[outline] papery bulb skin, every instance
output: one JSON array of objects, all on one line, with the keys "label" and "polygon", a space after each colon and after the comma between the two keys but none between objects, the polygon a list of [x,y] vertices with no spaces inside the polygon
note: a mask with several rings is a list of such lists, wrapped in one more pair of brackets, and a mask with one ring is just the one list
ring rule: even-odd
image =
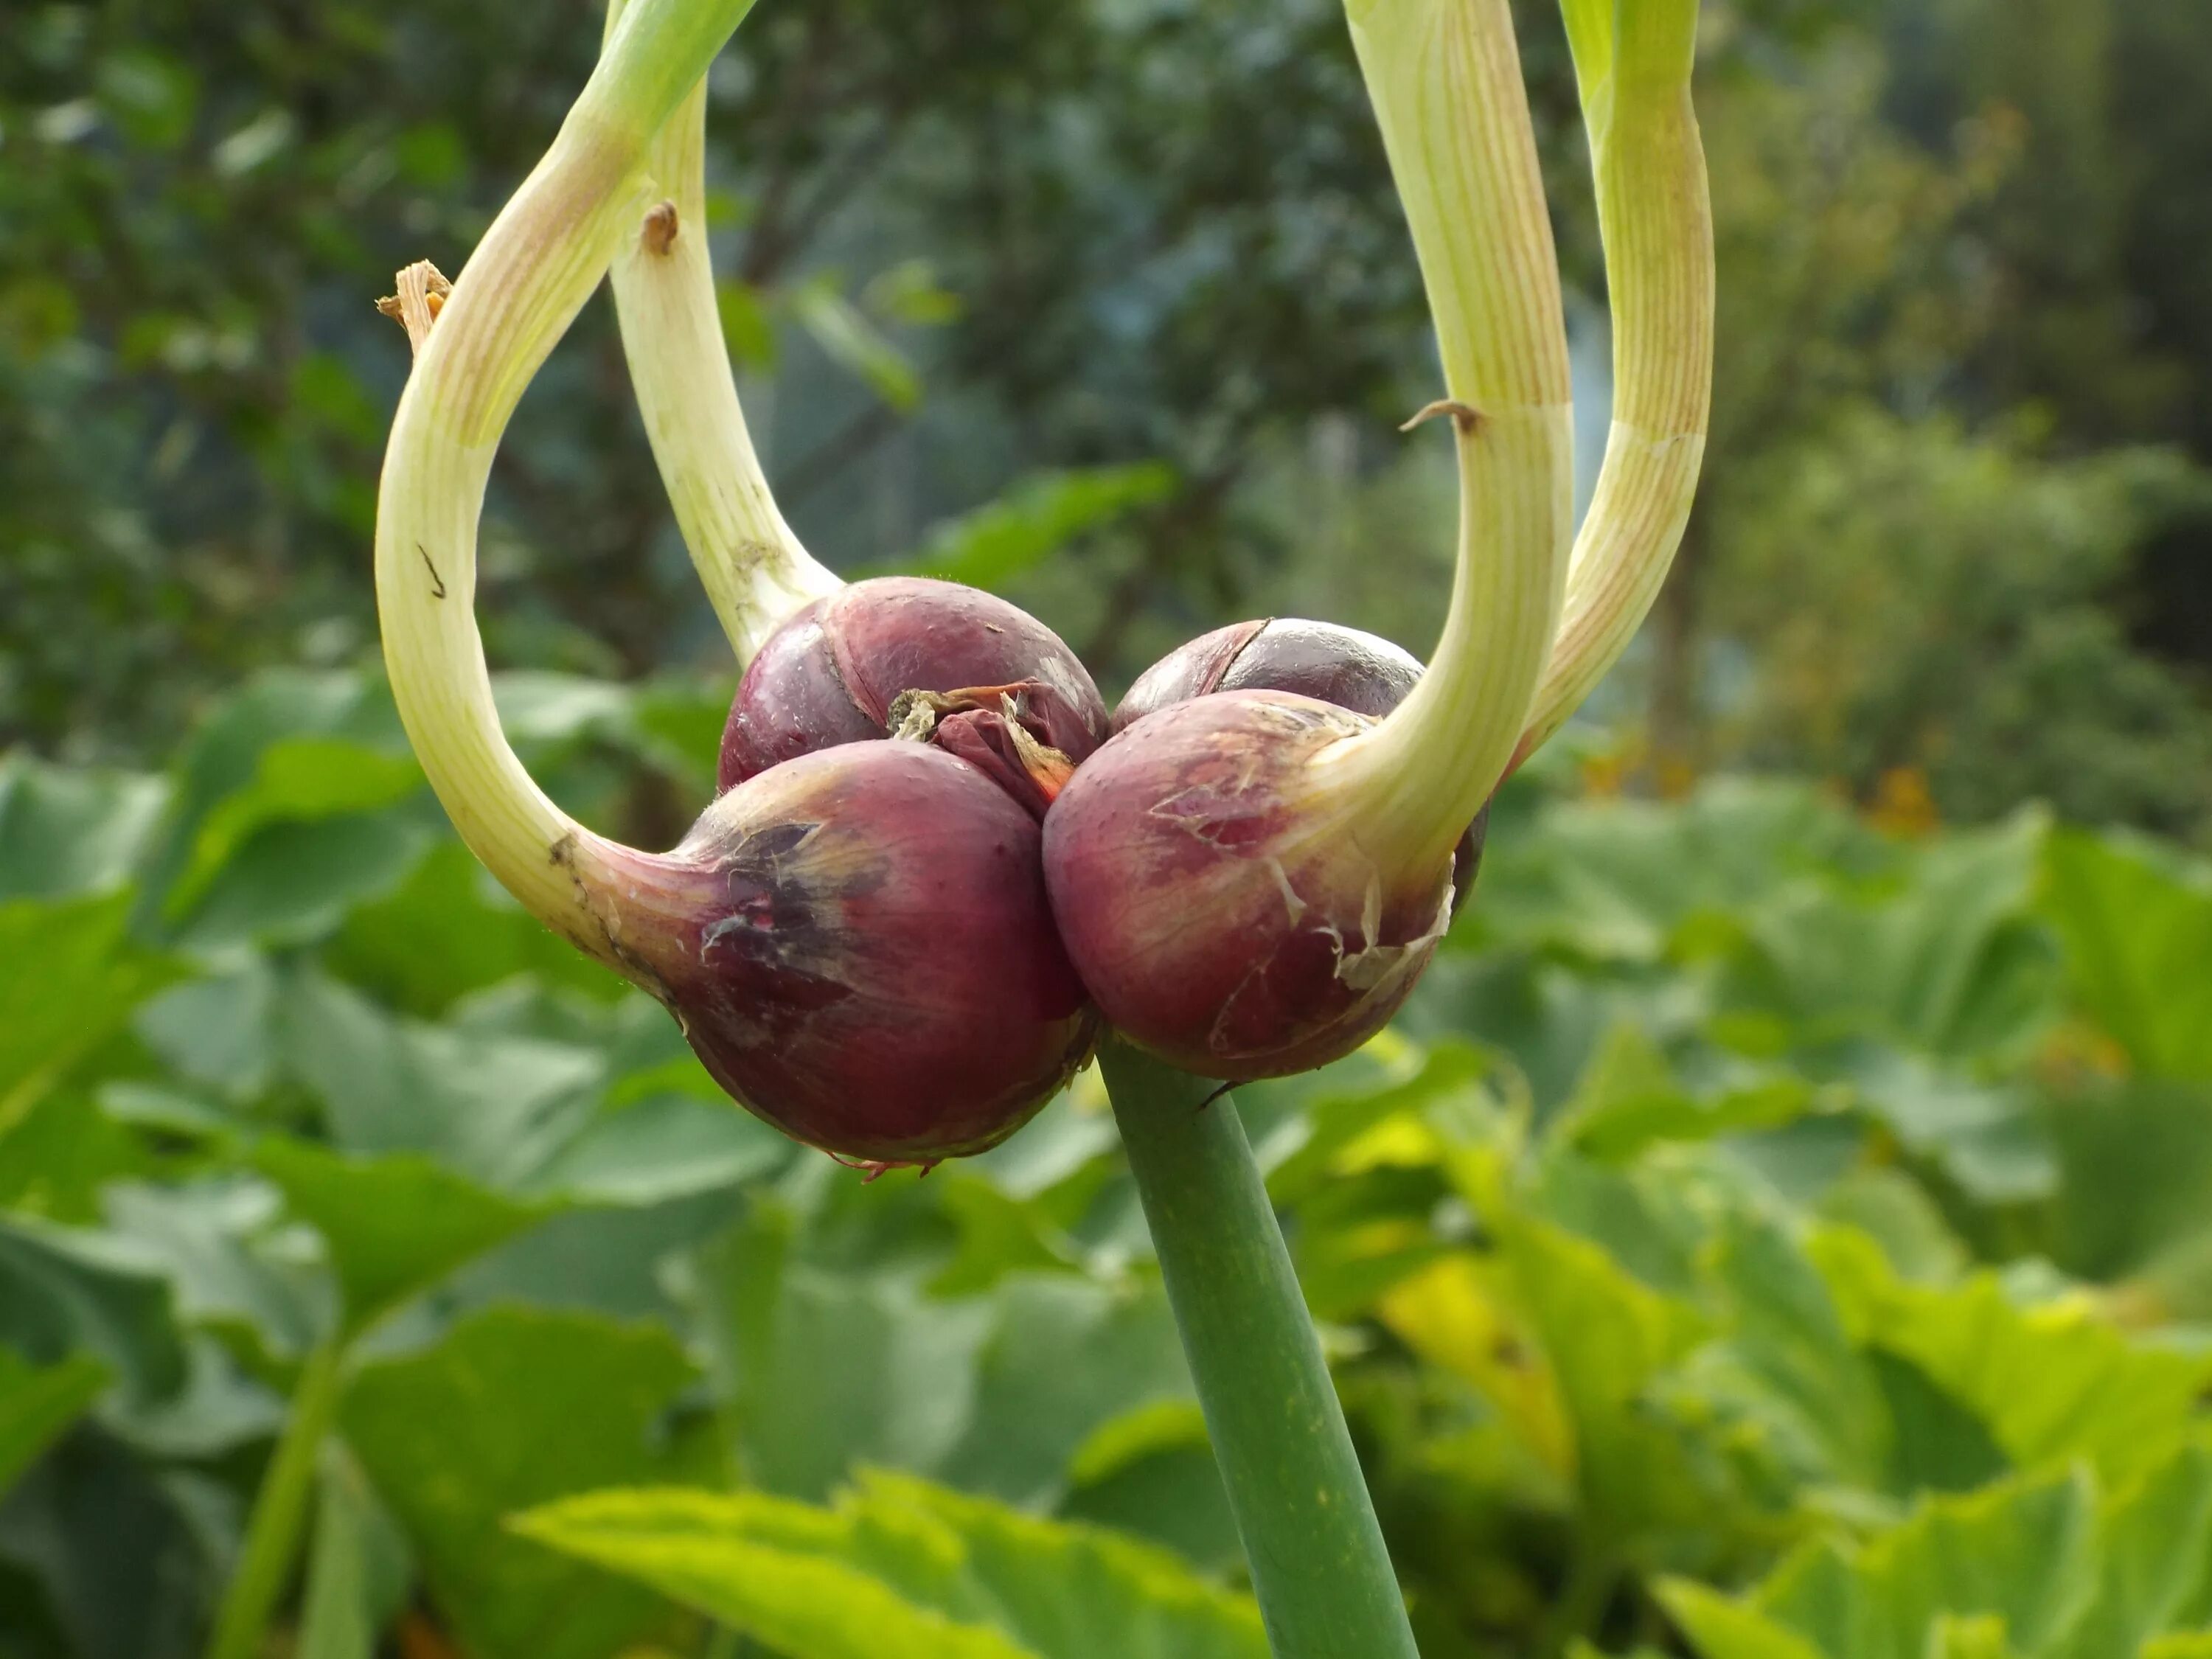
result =
[{"label": "papery bulb skin", "polygon": [[1057,938],[1042,880],[1039,827],[1031,814],[974,767],[927,744],[884,741],[836,746],[770,768],[717,799],[675,852],[614,872],[615,909],[624,920],[619,947],[678,1015],[694,1052],[732,1097],[793,1138],[860,1164],[921,1164],[987,1149],[1020,1126],[1089,1060],[1100,1023]]},{"label": "papery bulb skin", "polygon": [[1044,871],[1054,915],[1070,958],[1109,1022],[1141,1047],[1189,1072],[1235,1082],[1295,1073],[1348,1054],[1387,1023],[1407,994],[1449,922],[1451,870],[1448,858],[1421,872],[1385,871],[1363,852],[1346,805],[1310,763],[1324,750],[1371,726],[1372,720],[1316,699],[1269,690],[1199,696],[1158,709],[1119,733],[1075,773],[1044,820]]},{"label": "papery bulb skin", "polygon": [[1103,700],[1078,658],[1055,633],[1018,607],[976,588],[922,578],[884,577],[853,583],[796,612],[764,643],[743,677],[726,725],[718,768],[718,786],[725,791],[775,765],[816,750],[888,736],[892,707],[903,692],[951,692],[965,688],[1021,686],[1024,723],[1038,740],[1079,763],[1106,739],[1109,724]]},{"label": "papery bulb skin", "polygon": [[[1391,712],[1408,696],[1424,672],[1420,661],[1394,642],[1364,631],[1324,622],[1278,617],[1230,624],[1193,640],[1153,665],[1133,684],[1113,714],[1112,729],[1116,734],[1146,715],[1170,704],[1218,692],[1265,690],[1298,694],[1377,719]],[[1479,870],[1489,817],[1486,805],[1459,842],[1453,864],[1455,908],[1468,902]]]}]

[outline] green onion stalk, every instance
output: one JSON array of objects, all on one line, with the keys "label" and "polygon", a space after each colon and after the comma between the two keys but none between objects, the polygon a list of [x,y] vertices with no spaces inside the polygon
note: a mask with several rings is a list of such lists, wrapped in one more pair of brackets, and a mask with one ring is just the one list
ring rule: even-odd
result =
[{"label": "green onion stalk", "polygon": [[[1711,388],[1714,270],[1704,164],[1690,99],[1697,0],[1562,0],[1589,137],[1613,322],[1614,415],[1592,508],[1574,532],[1570,383],[1559,274],[1508,0],[1347,0],[1348,21],[1436,323],[1443,394],[1419,414],[1451,435],[1462,489],[1453,591],[1432,663],[1389,709],[1346,713],[1267,689],[1177,704],[1113,738],[1080,665],[971,597],[842,583],[807,555],[776,508],[746,429],[717,319],[702,184],[706,70],[751,0],[616,0],[599,65],[549,150],[447,292],[426,266],[403,271],[398,303],[418,355],[391,434],[380,498],[375,568],[387,666],[400,714],[431,782],[469,847],[535,915],[671,1006],[708,1067],[741,1102],[797,1135],[878,1168],[972,1151],[1009,1132],[1100,1044],[1104,1073],[1273,1650],[1283,1659],[1366,1659],[1415,1653],[1410,1624],[1327,1366],[1227,1083],[1303,1069],[1357,1045],[1402,1000],[1452,914],[1454,854],[1502,779],[1550,737],[1618,657],[1649,610],[1681,537],[1702,457]],[[673,854],[637,854],[576,824],[534,784],[501,732],[473,611],[477,524],[494,451],[526,385],[602,277],[610,274],[645,425],[682,534],[740,665],[836,648],[842,704],[820,748],[775,766],[725,765],[726,793]],[[991,844],[1040,861],[1052,911],[931,933],[975,949],[977,977],[1021,949],[1038,951],[1021,985],[1079,981],[1069,1004],[1033,1010],[1034,1055],[991,1110],[951,1134],[855,1125],[792,1057],[842,1051],[784,1035],[777,1073],[752,1050],[781,965],[755,955],[706,981],[699,967],[807,882],[808,915],[870,915],[863,894],[903,891],[896,871],[951,869],[988,821]],[[943,607],[988,651],[1024,641],[1016,668],[871,689],[854,665],[878,617]],[[1328,1023],[1261,1031],[1292,1000],[1237,904],[1324,920],[1342,949],[1327,966]],[[950,802],[969,830],[902,854],[820,834],[828,814],[890,799]],[[1261,852],[1233,862],[1168,806],[1221,784],[1222,757],[1274,793],[1245,820],[1263,831]],[[809,745],[745,726],[744,691],[731,730],[772,759]],[[1164,983],[1197,988],[1165,1014],[1144,1001]],[[1156,934],[1126,919],[1157,898],[1167,909]],[[836,948],[866,955],[878,941],[856,922]],[[746,847],[774,843],[773,868],[746,864]],[[787,870],[818,839],[820,870]],[[995,794],[932,744],[1004,787]]]}]

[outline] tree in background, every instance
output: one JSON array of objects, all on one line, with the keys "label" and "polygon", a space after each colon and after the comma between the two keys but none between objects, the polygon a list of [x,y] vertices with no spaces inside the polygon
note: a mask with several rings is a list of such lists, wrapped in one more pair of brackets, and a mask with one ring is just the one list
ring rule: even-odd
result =
[{"label": "tree in background", "polygon": [[[1711,7],[1702,94],[1720,222],[1723,322],[1710,482],[1664,607],[1610,708],[1666,775],[1743,761],[1822,769],[1864,794],[1896,767],[1923,770],[1943,811],[1975,815],[2030,787],[2087,816],[2198,823],[2203,803],[2181,776],[2203,749],[2212,514],[2184,461],[2212,459],[2212,214],[2199,187],[2212,112],[2175,82],[2212,23],[2168,0],[2042,8],[2030,21],[1984,0],[1872,9],[1820,0]],[[1067,635],[1110,684],[1198,627],[1291,599],[1428,648],[1447,496],[1393,426],[1433,389],[1417,284],[1331,0],[1115,0],[991,7],[988,18],[868,0],[763,9],[714,80],[713,178],[725,325],[778,493],[814,550],[845,571],[942,556],[929,529],[1049,469],[1166,461],[1170,474],[1097,510],[1046,512],[990,574]],[[550,131],[587,46],[557,20],[514,4],[237,9],[106,2],[30,11],[0,87],[0,737],[78,757],[158,751],[212,690],[262,662],[349,662],[366,647],[368,494],[404,349],[367,305],[404,258],[456,258]],[[607,308],[595,307],[526,404],[493,486],[484,568],[494,659],[617,677],[722,665],[629,407]],[[1579,128],[1557,22],[1532,5],[1522,20],[1547,162],[1563,190],[1580,189]],[[1933,650],[1948,656],[1943,720],[1905,720]],[[1899,604],[1925,601],[1937,571],[2002,627]],[[1577,230],[1563,250],[1571,282],[1594,294],[1596,251]],[[1581,352],[1601,392],[1604,344]]]}]

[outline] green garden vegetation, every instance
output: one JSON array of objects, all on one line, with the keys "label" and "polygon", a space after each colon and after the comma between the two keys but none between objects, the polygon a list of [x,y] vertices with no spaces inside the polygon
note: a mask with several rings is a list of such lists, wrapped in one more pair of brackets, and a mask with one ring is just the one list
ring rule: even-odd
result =
[{"label": "green garden vegetation", "polygon": [[[200,708],[166,768],[0,763],[0,1650],[53,1659],[562,1656],[1488,1656],[1834,1659],[2212,1653],[2212,870],[2179,844],[2069,819],[2193,829],[2194,692],[2172,628],[2121,628],[2118,562],[2186,545],[2207,495],[2185,447],[2039,454],[2034,398],[2079,392],[2063,351],[2013,365],[1943,323],[1942,248],[2038,151],[2000,101],[1960,125],[1949,167],[1866,134],[1961,88],[1899,82],[1894,115],[1759,55],[1850,64],[1833,19],[1668,0],[1564,0],[1565,56],[1502,0],[1362,0],[1305,87],[1401,201],[1440,349],[1368,374],[1364,392],[1426,387],[1396,459],[1337,474],[1335,532],[1282,517],[1311,483],[1265,422],[1152,441],[1149,457],[1036,473],[848,582],[801,549],[735,395],[794,327],[868,395],[832,471],[913,415],[926,383],[884,325],[945,327],[963,302],[913,260],[855,289],[778,267],[839,204],[762,196],[732,281],[707,135],[727,67],[794,62],[743,0],[630,0],[551,145],[449,283],[417,263],[387,303],[415,355],[373,510],[384,665],[261,672]],[[485,487],[509,416],[603,275],[673,529],[740,667],[630,674],[489,671],[476,617]],[[1377,532],[1447,546],[1456,482],[1457,557],[1424,567],[1431,665],[1336,625],[1259,620],[1201,635],[1147,672],[1111,720],[1081,655],[1008,599],[1087,588],[1100,678],[1175,611],[1171,559],[1272,492],[1289,567],[1250,588],[1268,610]],[[1698,63],[1723,84],[1721,125],[1842,111],[1850,182],[1814,217],[1747,240],[1741,188],[1712,204],[1688,89]],[[29,124],[59,193],[99,194],[72,159],[184,141],[198,87],[143,70]],[[1548,146],[1561,94],[1586,126],[1613,372],[1571,356],[1553,235],[1583,260]],[[6,289],[32,454],[98,356],[64,288]],[[1564,727],[1657,603],[1642,723]],[[2009,418],[1927,418],[1910,390],[1936,338]],[[68,665],[31,651],[0,687],[35,722],[83,691]],[[14,526],[35,595],[69,497],[59,472]],[[1007,66],[1121,25],[1008,15]],[[226,177],[268,166],[300,118],[279,109],[218,147]],[[2112,429],[2187,398],[2113,358]],[[1778,744],[1839,783],[1696,775]],[[1719,695],[1710,629],[1765,642],[1750,690]],[[87,14],[50,9],[30,38],[40,70],[85,49]],[[1774,340],[1830,342],[1817,392],[1771,377]],[[1304,416],[1313,441],[1341,438],[1353,374]],[[1611,395],[1611,434],[1569,412],[1593,374]],[[1732,336],[1725,271],[1749,250],[1751,303]],[[1708,445],[1718,229],[1723,392]],[[1960,659],[2007,665],[1995,690],[1961,680]],[[1411,271],[1401,236],[1352,260]]]}]

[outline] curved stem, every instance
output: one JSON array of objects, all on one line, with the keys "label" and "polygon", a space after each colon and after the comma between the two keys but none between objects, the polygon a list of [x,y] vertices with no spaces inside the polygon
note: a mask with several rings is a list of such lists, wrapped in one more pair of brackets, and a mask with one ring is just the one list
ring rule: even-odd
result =
[{"label": "curved stem", "polygon": [[1613,323],[1615,411],[1593,501],[1574,550],[1562,623],[1515,763],[1524,758],[1553,734],[1620,657],[1655,600],[1684,533],[1704,454],[1712,386],[1715,289],[1713,234],[1705,166],[1690,93],[1698,13],[1698,0],[1562,0],[1589,137]]},{"label": "curved stem", "polygon": [[[742,413],[720,322],[707,230],[704,164],[707,86],[696,84],[648,148],[642,185],[648,205],[632,234],[619,238],[610,271],[622,333],[646,428],[679,527],[718,617],[742,665],[790,613],[842,586],[841,580],[807,555],[772,498]],[[614,0],[606,28],[611,41],[626,7]]]},{"label": "curved stem", "polygon": [[1572,524],[1571,386],[1557,263],[1508,0],[1349,0],[1352,34],[1408,222],[1437,327],[1448,400],[1426,412],[1449,413],[1458,446],[1461,495],[1457,562],[1448,617],[1431,668],[1403,704],[1371,732],[1326,750],[1320,763],[1337,769],[1361,807],[1354,832],[1385,869],[1439,866],[1491,793],[1509,762],[1546,663],[1562,601]]},{"label": "curved stem", "polygon": [[603,275],[619,236],[637,221],[638,173],[647,144],[749,9],[752,0],[639,0],[628,10],[549,152],[487,232],[427,335],[394,418],[380,488],[374,559],[387,673],[410,742],[464,841],[528,909],[592,954],[620,968],[618,950],[591,907],[591,890],[617,849],[582,830],[530,780],[501,731],[473,610],[478,517],[494,451],[525,386]]},{"label": "curved stem", "polygon": [[1208,1098],[1218,1085],[1177,1071],[1113,1037],[1100,1060],[1276,1659],[1418,1659],[1404,1606],[1332,1382],[1259,1170],[1230,1097]]}]

